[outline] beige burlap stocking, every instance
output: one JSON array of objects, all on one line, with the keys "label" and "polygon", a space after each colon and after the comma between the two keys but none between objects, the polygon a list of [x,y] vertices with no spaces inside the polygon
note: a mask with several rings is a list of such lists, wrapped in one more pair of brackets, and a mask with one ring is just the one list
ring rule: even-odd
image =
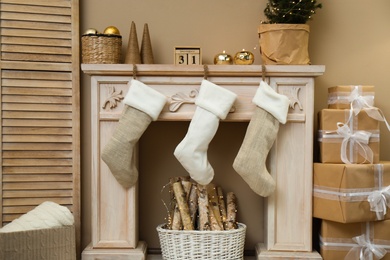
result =
[{"label": "beige burlap stocking", "polygon": [[289,99],[285,96],[277,93],[265,82],[261,81],[260,85],[253,100],[256,106],[249,124],[242,144],[233,164],[233,167],[250,187],[254,192],[261,196],[266,197],[270,195],[275,189],[275,181],[269,173],[266,167],[266,160],[269,152],[273,145],[279,130],[279,123],[284,124],[286,121],[289,103]]},{"label": "beige burlap stocking", "polygon": [[132,80],[130,86],[129,91],[124,100],[125,106],[116,128],[108,143],[104,148],[102,152],[101,159],[105,162],[116,179],[124,188],[128,188],[134,185],[138,179],[138,172],[134,158],[134,150],[136,144],[151,122],[157,120],[160,113],[166,102],[166,97],[155,90],[136,80]]}]

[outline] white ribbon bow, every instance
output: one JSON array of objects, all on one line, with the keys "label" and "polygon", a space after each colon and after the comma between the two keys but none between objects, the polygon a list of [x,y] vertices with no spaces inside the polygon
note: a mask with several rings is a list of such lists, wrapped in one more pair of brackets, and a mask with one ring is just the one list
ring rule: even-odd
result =
[{"label": "white ribbon bow", "polygon": [[386,249],[383,248],[377,245],[371,243],[368,238],[364,235],[360,235],[362,236],[357,236],[353,238],[354,239],[352,240],[358,244],[352,248],[348,253],[344,259],[345,260],[357,260],[355,259],[364,260],[373,260],[375,254],[376,258],[376,259],[380,259],[384,257],[387,253]]},{"label": "white ribbon bow", "polygon": [[338,127],[337,132],[343,138],[341,146],[341,160],[346,164],[352,164],[347,156],[347,146],[350,141],[352,145],[352,148],[355,143],[359,146],[358,147],[359,154],[363,156],[367,162],[373,163],[373,153],[371,149],[368,145],[369,144],[369,140],[372,134],[369,132],[360,130],[352,133],[348,125],[339,122],[336,127]]},{"label": "white ribbon bow", "polygon": [[347,98],[351,105],[351,110],[353,110],[355,115],[355,116],[359,114],[362,109],[366,111],[367,115],[374,119],[385,123],[389,131],[390,131],[390,126],[381,110],[371,105],[370,106],[370,101],[369,97],[360,95],[358,89],[359,88],[355,88]]},{"label": "white ribbon bow", "polygon": [[364,96],[360,95],[358,88],[354,88],[351,92],[352,93],[348,96],[347,97],[348,102],[351,104],[351,108],[355,113],[356,116],[363,108],[372,108],[371,104],[370,106],[371,100],[371,98],[367,96]]},{"label": "white ribbon bow", "polygon": [[389,186],[381,190],[375,191],[374,191],[369,195],[367,199],[370,204],[370,210],[376,212],[377,218],[379,220],[383,220],[387,212],[387,207],[390,207],[390,186]]}]

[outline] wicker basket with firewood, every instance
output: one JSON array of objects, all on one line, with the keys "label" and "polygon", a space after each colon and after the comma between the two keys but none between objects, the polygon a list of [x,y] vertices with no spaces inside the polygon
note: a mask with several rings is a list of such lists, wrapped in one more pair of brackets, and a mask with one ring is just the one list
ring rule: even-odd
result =
[{"label": "wicker basket with firewood", "polygon": [[207,185],[201,185],[186,177],[175,177],[170,180],[170,195],[171,199],[167,223],[158,226],[157,231],[159,236],[163,259],[169,260],[192,259],[221,259],[225,260],[232,259],[238,260],[243,258],[246,228],[244,224],[238,223],[236,219],[237,210],[236,195],[232,192],[228,192],[225,199],[222,188],[211,183]]}]

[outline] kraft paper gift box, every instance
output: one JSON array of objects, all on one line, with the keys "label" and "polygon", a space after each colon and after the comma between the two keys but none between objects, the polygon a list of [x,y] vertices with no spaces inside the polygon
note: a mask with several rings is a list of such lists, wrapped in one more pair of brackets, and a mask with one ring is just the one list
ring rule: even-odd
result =
[{"label": "kraft paper gift box", "polygon": [[320,149],[320,162],[325,163],[379,163],[379,141],[380,137],[379,132],[379,121],[369,116],[366,110],[362,110],[355,116],[352,110],[342,109],[324,109],[319,112],[319,125],[318,138]]},{"label": "kraft paper gift box", "polygon": [[390,162],[381,162],[381,164],[329,164],[315,163],[314,167],[313,214],[314,217],[341,223],[351,223],[373,221],[386,219],[390,219],[390,185]]},{"label": "kraft paper gift box", "polygon": [[346,224],[323,220],[321,224],[320,245],[320,253],[324,260],[375,260],[379,259],[384,260],[390,260],[390,220],[372,222],[352,223]]},{"label": "kraft paper gift box", "polygon": [[360,105],[370,106],[374,106],[374,101],[375,95],[374,90],[374,86],[358,85],[343,85],[341,86],[336,86],[328,88],[328,108],[333,109],[350,109],[352,103],[352,106],[360,104],[357,103],[365,103]]}]

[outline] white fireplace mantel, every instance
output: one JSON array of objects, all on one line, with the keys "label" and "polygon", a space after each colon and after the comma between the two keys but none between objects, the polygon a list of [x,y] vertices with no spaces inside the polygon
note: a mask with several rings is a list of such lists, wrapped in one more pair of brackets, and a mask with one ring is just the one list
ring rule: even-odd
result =
[{"label": "white fireplace mantel", "polygon": [[[91,102],[92,174],[91,178],[92,242],[82,253],[83,260],[98,259],[129,259],[140,260],[146,257],[146,243],[138,240],[138,186],[125,190],[120,186],[100,158],[100,154],[113,131],[123,108],[122,100],[128,90],[130,81],[134,77],[167,96],[169,101],[158,119],[162,121],[187,121],[191,119],[195,109],[194,103],[201,81],[205,76],[214,83],[235,92],[238,96],[233,108],[225,121],[249,121],[254,107],[251,101],[262,77],[262,66],[254,65],[208,65],[205,72],[204,66],[153,65],[105,64],[82,64],[82,71],[91,77]],[[290,105],[287,124],[281,126],[276,140],[269,157],[269,170],[276,182],[276,192],[266,199],[267,204],[265,212],[265,228],[266,232],[265,243],[259,243],[256,247],[257,259],[321,259],[320,255],[312,250],[312,176],[314,97],[314,79],[324,73],[325,67],[321,65],[266,65],[264,78],[276,91],[289,97]]]}]

